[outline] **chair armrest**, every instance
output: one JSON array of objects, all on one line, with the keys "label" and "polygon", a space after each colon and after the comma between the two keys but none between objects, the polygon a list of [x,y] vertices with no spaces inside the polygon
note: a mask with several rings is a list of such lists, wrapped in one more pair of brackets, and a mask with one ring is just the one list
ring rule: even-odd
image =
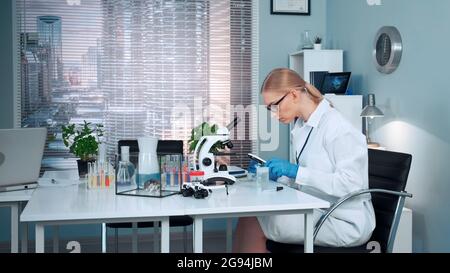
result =
[{"label": "chair armrest", "polygon": [[371,193],[380,193],[390,195],[395,195],[401,198],[405,198],[407,197],[412,198],[413,195],[407,192],[403,191],[402,192],[386,190],[382,189],[369,189],[365,190],[362,190],[351,193],[345,196],[340,199],[330,207],[327,211],[319,220],[316,225],[313,235],[313,239],[314,241],[319,231],[323,224],[334,211],[343,204],[347,201],[361,195]]}]

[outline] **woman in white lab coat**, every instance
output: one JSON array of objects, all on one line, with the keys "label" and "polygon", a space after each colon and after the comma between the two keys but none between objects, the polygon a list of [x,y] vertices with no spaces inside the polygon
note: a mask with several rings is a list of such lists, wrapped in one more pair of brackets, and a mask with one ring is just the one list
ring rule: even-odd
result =
[{"label": "woman in white lab coat", "polygon": [[[291,133],[292,144],[297,164],[291,164],[288,160],[278,159],[272,159],[267,162],[271,180],[288,177],[297,184],[310,186],[324,193],[337,197],[341,197],[352,192],[368,188],[368,153],[366,140],[362,133],[352,126],[322,95],[315,87],[307,83],[294,71],[282,68],[273,70],[265,79],[261,91],[265,104],[269,110],[277,116],[280,122],[287,124],[297,120]],[[352,200],[336,210],[324,224],[318,234],[314,243],[321,246],[348,247],[360,245],[368,241],[375,227],[375,216],[370,197],[366,195]],[[266,239],[284,243],[302,244],[304,240],[304,215],[276,215],[272,216],[240,218],[236,229],[233,248],[234,252],[266,252]],[[318,220],[323,212],[317,209],[313,217],[314,225]]]}]

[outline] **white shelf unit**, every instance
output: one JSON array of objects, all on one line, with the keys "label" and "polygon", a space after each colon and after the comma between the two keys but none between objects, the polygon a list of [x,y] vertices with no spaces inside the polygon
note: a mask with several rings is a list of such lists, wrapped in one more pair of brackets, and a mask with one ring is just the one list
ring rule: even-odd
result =
[{"label": "white shelf unit", "polygon": [[289,67],[303,77],[304,80],[310,83],[310,72],[314,71],[343,72],[343,50],[303,50],[301,51],[295,52],[289,55]]},{"label": "white shelf unit", "polygon": [[343,95],[325,94],[325,98],[329,100],[333,104],[334,108],[338,110],[358,131],[362,132],[362,117],[360,116],[363,106],[363,95]]}]

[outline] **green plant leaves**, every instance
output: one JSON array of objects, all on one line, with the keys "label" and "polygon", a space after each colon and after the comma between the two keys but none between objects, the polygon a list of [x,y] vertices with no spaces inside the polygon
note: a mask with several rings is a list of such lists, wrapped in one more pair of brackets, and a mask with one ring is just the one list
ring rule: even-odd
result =
[{"label": "green plant leaves", "polygon": [[100,124],[94,125],[85,121],[81,127],[77,128],[75,124],[71,124],[67,126],[62,125],[62,133],[64,145],[69,148],[70,152],[77,156],[82,160],[88,160],[92,158],[96,155],[98,151],[99,137],[103,136],[103,125]]},{"label": "green plant leaves", "polygon": [[[194,151],[197,144],[200,139],[204,136],[215,135],[220,127],[216,124],[210,125],[209,123],[205,122],[203,122],[203,123],[199,125],[191,130],[191,136],[189,141],[188,142],[189,146],[189,150],[191,153]],[[215,153],[219,151],[219,149],[223,149],[225,147],[219,143],[218,143],[211,148],[211,152]]]}]

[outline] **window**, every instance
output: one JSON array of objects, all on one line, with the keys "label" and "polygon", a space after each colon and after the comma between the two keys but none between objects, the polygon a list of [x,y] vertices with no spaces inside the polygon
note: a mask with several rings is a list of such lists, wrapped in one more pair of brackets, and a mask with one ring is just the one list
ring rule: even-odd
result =
[{"label": "window", "polygon": [[43,161],[43,169],[77,168],[74,159],[63,145],[60,132],[62,124],[88,122],[105,124],[105,138],[110,156],[116,152],[117,141],[121,139],[132,139],[142,136],[155,136],[161,139],[189,139],[191,129],[205,121],[225,126],[237,115],[241,117],[241,123],[233,132],[234,151],[238,155],[231,158],[232,165],[245,165],[247,161],[246,153],[251,152],[256,144],[255,131],[258,67],[257,1],[247,0],[114,0],[16,0],[17,40],[20,61],[18,67],[18,81],[20,101],[20,126],[25,127],[47,127],[49,134]]}]

